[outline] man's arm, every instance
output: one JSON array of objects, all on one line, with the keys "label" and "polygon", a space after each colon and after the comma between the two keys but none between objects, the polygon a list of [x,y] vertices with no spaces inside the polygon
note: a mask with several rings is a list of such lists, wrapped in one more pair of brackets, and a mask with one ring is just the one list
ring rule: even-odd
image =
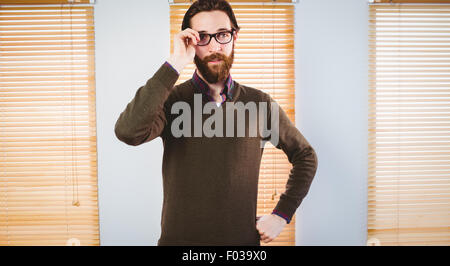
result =
[{"label": "man's arm", "polygon": [[118,139],[130,145],[136,146],[149,141],[159,136],[162,132],[167,123],[165,105],[167,99],[182,70],[188,63],[192,62],[195,55],[195,46],[199,38],[198,32],[188,28],[177,34],[174,38],[174,52],[169,58],[146,84],[138,89],[134,98],[120,115],[115,125],[115,133]]},{"label": "man's arm", "polygon": [[279,106],[279,138],[277,148],[282,149],[287,156],[289,161],[293,166],[290,172],[287,182],[285,192],[280,195],[280,199],[273,211],[273,213],[283,217],[289,223],[295,213],[295,212],[308,192],[316,172],[318,164],[317,156],[314,150],[305,138],[290,120],[282,108]]},{"label": "man's arm", "polygon": [[[290,222],[297,209],[308,192],[316,172],[318,163],[316,154],[314,150],[304,137],[292,123],[282,108],[278,106],[279,114],[278,124],[279,126],[279,138],[277,139],[276,148],[283,150],[287,156],[289,161],[293,166],[290,172],[285,192],[281,194],[280,199],[273,211],[272,214],[261,217],[257,224],[257,228],[261,236],[261,240],[267,243],[273,240],[279,235],[286,224]],[[271,103],[275,101],[270,97]],[[273,125],[270,126],[273,130]]]},{"label": "man's arm", "polygon": [[164,107],[164,104],[168,97],[173,87],[179,76],[178,72],[169,64],[166,61],[159,69],[146,83],[146,84],[138,89],[134,98],[127,106],[125,110],[120,115],[115,125],[115,133],[118,139],[130,145],[136,146],[149,141],[159,136],[167,123]]}]

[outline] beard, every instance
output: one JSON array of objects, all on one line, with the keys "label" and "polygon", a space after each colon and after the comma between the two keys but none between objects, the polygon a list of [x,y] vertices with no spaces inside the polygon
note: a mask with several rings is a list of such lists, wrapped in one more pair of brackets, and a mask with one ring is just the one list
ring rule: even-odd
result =
[{"label": "beard", "polygon": [[[230,73],[230,70],[234,60],[234,43],[233,48],[229,57],[220,53],[216,53],[205,57],[205,58],[201,59],[195,54],[194,61],[198,70],[208,83],[213,84],[224,81],[227,79]],[[222,60],[221,62],[211,65],[210,63],[208,66],[208,62],[217,60]]]}]

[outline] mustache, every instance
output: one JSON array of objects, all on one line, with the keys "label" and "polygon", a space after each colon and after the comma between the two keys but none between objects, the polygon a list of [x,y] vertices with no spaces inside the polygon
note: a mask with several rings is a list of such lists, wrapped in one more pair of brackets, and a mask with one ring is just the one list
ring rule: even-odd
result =
[{"label": "mustache", "polygon": [[204,58],[203,61],[206,62],[221,60],[224,61],[226,60],[226,56],[222,54],[218,53],[216,53],[211,55],[210,55]]}]

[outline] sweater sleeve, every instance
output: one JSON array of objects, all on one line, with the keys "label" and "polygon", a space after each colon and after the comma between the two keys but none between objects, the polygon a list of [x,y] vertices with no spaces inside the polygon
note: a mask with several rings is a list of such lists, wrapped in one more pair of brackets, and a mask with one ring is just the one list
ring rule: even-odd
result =
[{"label": "sweater sleeve", "polygon": [[[290,120],[282,108],[277,105],[274,105],[278,108],[279,118],[279,132],[278,143],[272,143],[279,149],[283,150],[292,166],[286,185],[285,192],[281,194],[278,202],[272,213],[282,217],[289,223],[304,198],[308,192],[316,172],[318,164],[317,156],[314,150],[305,138]],[[271,105],[273,105],[274,100],[270,97]]]},{"label": "sweater sleeve", "polygon": [[134,99],[127,105],[125,110],[120,115],[115,125],[115,133],[118,139],[129,145],[136,146],[149,141],[161,135],[167,123],[166,112],[164,105],[171,91],[179,76],[178,72],[169,64],[166,61],[147,82],[137,90]]}]

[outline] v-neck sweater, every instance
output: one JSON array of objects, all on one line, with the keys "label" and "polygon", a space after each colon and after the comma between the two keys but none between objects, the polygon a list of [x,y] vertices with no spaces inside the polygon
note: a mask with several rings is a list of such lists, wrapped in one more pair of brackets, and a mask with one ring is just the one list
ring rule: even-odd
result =
[{"label": "v-neck sweater", "polygon": [[[233,95],[213,111],[200,113],[201,118],[195,117],[196,95],[202,93],[194,85],[191,79],[175,86],[180,74],[167,64],[163,64],[147,82],[137,90],[136,94],[120,115],[115,125],[115,133],[118,139],[129,145],[137,146],[152,140],[158,137],[162,138],[164,150],[162,164],[163,190],[163,198],[161,220],[161,234],[157,245],[260,245],[259,233],[256,228],[256,219],[258,188],[261,161],[264,150],[260,141],[269,139],[258,132],[256,136],[250,134],[249,128],[252,123],[258,124],[260,111],[257,120],[245,115],[245,136],[238,136],[236,128],[237,114],[231,112],[226,103],[266,103],[268,113],[266,125],[270,129],[271,107],[275,101],[267,94],[260,90],[243,85],[233,79]],[[308,192],[317,169],[317,157],[314,150],[305,138],[293,124],[281,107],[277,107],[279,118],[279,133],[275,147],[283,151],[292,165],[284,191],[280,196],[274,210],[277,214],[290,220]],[[200,136],[194,132],[194,124],[201,121],[202,125],[220,108],[225,121],[228,116],[234,115],[234,135],[230,138],[226,133],[228,125],[224,122],[222,126],[223,135],[208,136],[202,131]],[[183,111],[177,113],[172,110],[176,103],[183,103],[191,109],[191,134],[180,136],[174,136],[172,125]],[[160,169],[149,169],[149,177]],[[202,97],[201,105],[203,108],[208,101]]]}]

